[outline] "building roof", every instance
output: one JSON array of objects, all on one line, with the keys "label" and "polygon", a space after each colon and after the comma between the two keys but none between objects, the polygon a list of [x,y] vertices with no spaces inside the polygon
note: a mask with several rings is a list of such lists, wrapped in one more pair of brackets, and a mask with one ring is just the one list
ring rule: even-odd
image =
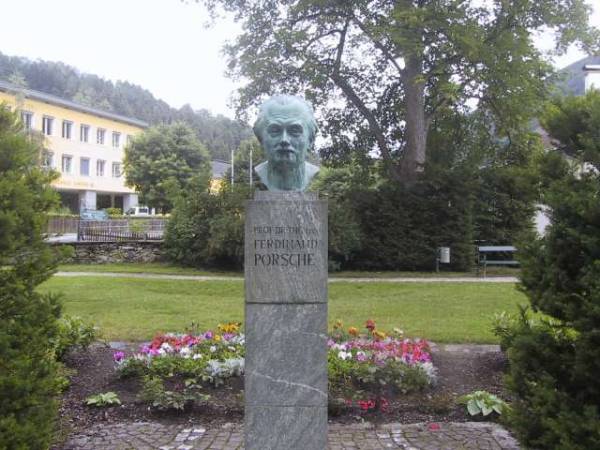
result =
[{"label": "building roof", "polygon": [[87,106],[58,97],[38,91],[20,87],[2,80],[0,80],[0,91],[11,93],[18,93],[30,99],[39,101],[94,115],[104,118],[121,122],[127,124],[144,128],[148,128],[148,123],[137,119]]},{"label": "building roof", "polygon": [[600,67],[600,55],[595,56],[589,56],[574,63],[560,70],[561,82],[559,83],[559,87],[564,94],[571,95],[585,95],[585,75],[587,71],[597,71]]},{"label": "building roof", "polygon": [[231,168],[231,164],[227,162],[219,160],[211,160],[212,174],[212,179],[221,179],[226,177],[229,175]]}]

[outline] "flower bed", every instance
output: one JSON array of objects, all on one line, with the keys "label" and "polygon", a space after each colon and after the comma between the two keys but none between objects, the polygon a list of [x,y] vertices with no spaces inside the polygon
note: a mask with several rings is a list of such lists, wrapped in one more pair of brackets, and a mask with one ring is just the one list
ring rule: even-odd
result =
[{"label": "flower bed", "polygon": [[395,330],[390,334],[376,329],[374,321],[369,320],[366,324],[366,333],[360,334],[357,328],[351,327],[344,331],[342,323],[338,320],[328,342],[328,357],[330,411],[335,412],[341,408],[354,407],[364,411],[377,410],[385,412],[388,404],[388,398],[407,393],[424,390],[436,382],[436,371],[432,363],[428,341],[418,339],[414,340],[404,338],[401,330]]},{"label": "flower bed", "polygon": [[[192,403],[207,401],[206,385],[216,387],[225,383],[229,378],[243,376],[245,341],[238,322],[219,325],[217,332],[209,331],[196,335],[186,334],[168,334],[156,336],[151,342],[143,344],[138,352],[128,356],[123,352],[115,352],[114,357],[117,372],[120,377],[136,377],[142,379],[142,387],[139,398],[158,409],[183,408]],[[431,362],[429,346],[425,340],[404,339],[399,329],[390,335],[376,329],[373,321],[367,321],[366,332],[362,334],[352,326],[345,332],[340,322],[336,323],[328,341],[329,399],[332,413],[352,406],[364,411],[377,410],[386,411],[387,397],[425,389],[435,382],[435,370]]]}]

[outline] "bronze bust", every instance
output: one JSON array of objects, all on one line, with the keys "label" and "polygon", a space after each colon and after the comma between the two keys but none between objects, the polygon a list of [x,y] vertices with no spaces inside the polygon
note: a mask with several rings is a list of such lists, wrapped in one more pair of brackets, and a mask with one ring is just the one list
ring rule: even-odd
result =
[{"label": "bronze bust", "polygon": [[256,166],[255,171],[269,191],[304,191],[319,168],[305,160],[307,153],[314,144],[317,127],[312,106],[301,98],[287,95],[279,95],[270,98],[261,105],[258,117],[254,125],[254,132],[264,149],[268,160]]}]

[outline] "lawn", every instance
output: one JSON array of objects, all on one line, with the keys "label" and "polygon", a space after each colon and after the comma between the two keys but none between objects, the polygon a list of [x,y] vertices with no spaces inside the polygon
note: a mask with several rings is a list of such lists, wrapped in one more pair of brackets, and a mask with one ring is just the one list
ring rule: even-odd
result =
[{"label": "lawn", "polygon": [[[89,277],[53,277],[39,288],[43,291],[63,292],[65,313],[87,319],[100,327],[103,338],[109,340],[148,340],[158,331],[182,331],[194,323],[202,329],[213,328],[219,323],[232,320],[243,321],[243,281],[204,281]],[[481,283],[353,283],[340,282],[329,285],[329,325],[339,318],[347,325],[362,326],[367,318],[374,319],[380,329],[402,328],[408,336],[427,338],[436,342],[464,342],[493,343],[497,341],[490,330],[491,317],[496,311],[516,311],[516,303],[525,303],[527,298],[511,284]]]},{"label": "lawn", "polygon": [[[183,267],[166,263],[109,263],[107,264],[66,264],[59,267],[59,271],[70,272],[95,272],[136,273],[171,274],[177,275],[222,276],[243,276],[242,271],[221,271]],[[453,272],[443,271],[438,273],[434,272],[414,272],[380,271],[367,272],[363,271],[343,271],[330,273],[330,277],[341,278],[359,278],[363,277],[378,278],[386,278],[407,277],[411,278],[444,277],[462,277],[477,276],[476,272]],[[487,276],[517,276],[519,273],[519,269],[503,267],[489,267],[487,270]]]}]

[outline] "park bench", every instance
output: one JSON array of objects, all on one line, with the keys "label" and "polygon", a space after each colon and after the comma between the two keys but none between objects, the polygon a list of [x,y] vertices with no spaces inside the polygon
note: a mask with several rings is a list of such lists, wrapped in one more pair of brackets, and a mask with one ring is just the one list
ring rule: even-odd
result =
[{"label": "park bench", "polygon": [[478,246],[478,274],[481,267],[483,270],[483,276],[486,277],[487,267],[489,265],[495,265],[516,266],[520,263],[514,259],[514,254],[517,249],[513,246]]}]

